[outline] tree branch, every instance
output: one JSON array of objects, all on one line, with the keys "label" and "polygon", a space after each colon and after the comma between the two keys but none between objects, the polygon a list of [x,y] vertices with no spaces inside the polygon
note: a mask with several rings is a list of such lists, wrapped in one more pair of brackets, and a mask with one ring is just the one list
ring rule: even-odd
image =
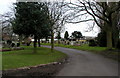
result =
[{"label": "tree branch", "polygon": [[74,23],[72,24],[78,23],[90,21],[93,21],[93,19],[89,19],[87,20],[83,20],[74,22],[66,21],[68,23]]},{"label": "tree branch", "polygon": [[90,2],[88,2],[89,7],[93,14],[97,17],[107,22],[108,24],[109,22],[109,21],[101,17],[94,12],[90,4]]}]

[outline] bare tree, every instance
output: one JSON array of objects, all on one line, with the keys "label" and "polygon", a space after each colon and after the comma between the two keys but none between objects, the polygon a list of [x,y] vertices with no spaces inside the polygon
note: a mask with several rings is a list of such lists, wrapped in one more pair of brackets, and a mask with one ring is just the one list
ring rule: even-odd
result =
[{"label": "bare tree", "polygon": [[62,8],[64,1],[60,2],[58,1],[54,1],[56,2],[48,2],[47,5],[48,3],[49,13],[50,17],[49,15],[51,29],[51,50],[53,53],[54,45],[54,34],[57,32],[63,31],[61,30],[65,27],[63,27],[65,23],[65,21],[64,23],[65,17],[63,15],[63,6]]},{"label": "bare tree", "polygon": [[[70,9],[72,13],[68,16],[70,18],[67,21],[67,22],[72,23],[77,23],[91,21],[95,22],[100,28],[106,31],[107,35],[107,47],[108,49],[112,49],[112,28],[115,27],[113,20],[116,18],[113,18],[115,13],[119,13],[120,9],[120,2],[99,2],[87,0],[79,0],[75,3],[74,1],[74,3],[70,2],[69,5],[67,5]],[[72,14],[72,18],[71,16]],[[91,18],[92,16],[92,20]]]},{"label": "bare tree", "polygon": [[11,12],[7,12],[7,13],[0,15],[0,19],[1,31],[2,31],[1,34],[3,33],[7,33],[8,35],[12,36],[13,32],[12,34],[12,29],[11,22],[13,19],[13,13]]}]

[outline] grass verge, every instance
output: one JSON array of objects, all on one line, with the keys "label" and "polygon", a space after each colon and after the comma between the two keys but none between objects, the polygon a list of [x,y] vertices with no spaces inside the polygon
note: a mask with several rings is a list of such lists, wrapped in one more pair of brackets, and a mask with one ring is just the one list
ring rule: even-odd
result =
[{"label": "grass verge", "polygon": [[[106,50],[108,48],[104,47],[100,47],[96,46],[95,47],[91,47],[87,45],[78,46],[68,45],[59,44],[55,44],[55,46],[62,47],[75,49],[79,50],[88,51],[99,54],[104,55],[104,56],[115,60],[120,61],[120,58],[118,58],[120,55],[119,51],[114,50],[114,49],[110,51]],[[50,45],[50,43],[42,43],[42,45]]]},{"label": "grass verge", "polygon": [[61,60],[61,59],[66,57],[67,55],[61,52],[54,50],[54,52],[52,53],[49,48],[39,47],[37,49],[37,53],[33,53],[33,47],[31,46],[24,46],[25,49],[23,50],[12,51],[4,52],[2,54],[2,69],[4,70],[8,69],[12,69],[21,67],[32,66],[40,64],[46,64],[52,62],[58,61]]}]

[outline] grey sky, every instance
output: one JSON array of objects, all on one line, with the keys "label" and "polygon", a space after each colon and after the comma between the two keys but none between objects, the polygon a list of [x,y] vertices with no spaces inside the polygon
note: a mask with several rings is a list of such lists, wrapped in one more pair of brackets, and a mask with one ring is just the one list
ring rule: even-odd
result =
[{"label": "grey sky", "polygon": [[[63,38],[64,34],[64,32],[67,31],[68,31],[68,32],[70,36],[72,32],[77,31],[82,31],[80,32],[84,35],[82,36],[95,36],[93,37],[97,36],[98,32],[99,32],[99,28],[96,26],[95,26],[93,31],[89,32],[86,32],[87,28],[88,28],[88,24],[85,22],[81,22],[83,23],[75,24],[66,24],[65,27],[65,31],[61,33],[63,34],[61,34]],[[17,0],[0,0],[0,14],[3,14],[11,10],[10,7],[13,5],[11,4]],[[89,23],[90,26],[92,23]]]}]

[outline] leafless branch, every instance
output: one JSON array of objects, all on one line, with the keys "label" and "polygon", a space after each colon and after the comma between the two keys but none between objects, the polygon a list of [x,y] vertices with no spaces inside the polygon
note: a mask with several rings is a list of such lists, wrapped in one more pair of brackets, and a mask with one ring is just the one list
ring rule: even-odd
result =
[{"label": "leafless branch", "polygon": [[92,19],[86,19],[88,20],[83,20],[75,22],[77,21],[72,22],[74,21],[69,22],[71,21],[65,21],[68,23],[73,23],[74,24],[84,22],[91,21],[95,21]]}]

